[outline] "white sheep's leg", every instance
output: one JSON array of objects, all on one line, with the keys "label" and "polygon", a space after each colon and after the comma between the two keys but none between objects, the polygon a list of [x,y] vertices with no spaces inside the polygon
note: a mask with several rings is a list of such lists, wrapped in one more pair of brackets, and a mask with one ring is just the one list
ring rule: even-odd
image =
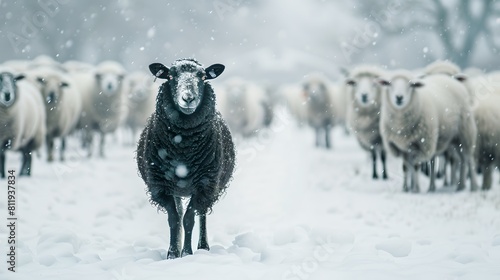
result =
[{"label": "white sheep's leg", "polygon": [[100,135],[99,153],[99,156],[103,158],[105,157],[104,151],[105,141],[105,133],[101,132]]},{"label": "white sheep's leg", "polygon": [[6,157],[5,153],[2,148],[2,150],[0,152],[0,178],[5,178],[5,165]]},{"label": "white sheep's leg", "polygon": [[468,165],[469,175],[471,191],[476,191],[478,190],[478,186],[476,172],[476,166],[474,160],[472,156],[469,156],[467,159]]},{"label": "white sheep's leg", "polygon": [[458,185],[458,181],[459,167],[461,164],[461,160],[459,152],[455,149],[453,149],[450,154],[450,185],[454,187]]},{"label": "white sheep's leg", "polygon": [[487,191],[485,190],[490,190],[492,185],[493,173],[494,166],[491,164],[487,164],[489,165],[483,166],[482,170],[483,174],[483,179],[482,190]]},{"label": "white sheep's leg", "polygon": [[449,160],[447,159],[446,158],[444,162],[443,173],[444,179],[443,183],[443,187],[444,185],[445,187],[449,185],[450,183],[448,179],[448,174],[447,169],[448,171]]},{"label": "white sheep's leg", "polygon": [[28,150],[30,149],[23,149],[22,152],[22,157],[23,155],[22,162],[22,163],[20,175],[23,176],[30,176],[31,174],[32,159],[32,155],[31,151]]},{"label": "white sheep's leg", "polygon": [[380,152],[381,156],[380,155],[381,159],[383,168],[382,173],[382,177],[385,181],[386,180],[388,179],[386,163],[386,153],[385,149],[382,148]]},{"label": "white sheep's leg", "polygon": [[316,147],[320,147],[321,143],[320,142],[320,128],[315,128],[315,145]]},{"label": "white sheep's leg", "polygon": [[415,193],[419,193],[420,192],[419,185],[419,171],[420,165],[411,163],[413,164],[410,165],[411,173],[411,192]]},{"label": "white sheep's leg", "polygon": [[65,155],[66,145],[66,141],[65,137],[62,137],[61,140],[60,157],[60,161],[64,161],[65,160],[64,153]]},{"label": "white sheep's leg", "polygon": [[200,228],[200,233],[198,245],[198,249],[208,250],[210,249],[209,246],[207,235],[206,218],[206,214],[203,214],[199,216]]},{"label": "white sheep's leg", "polygon": [[51,136],[47,136],[46,138],[47,152],[47,160],[48,162],[52,162],[54,159],[53,151],[54,149],[54,140]]},{"label": "white sheep's leg", "polygon": [[457,191],[461,191],[465,189],[466,186],[465,181],[466,183],[467,172],[467,168],[468,166],[465,155],[464,156],[463,151],[460,156],[460,169],[459,180],[457,186]]},{"label": "white sheep's leg", "polygon": [[193,205],[194,204],[190,201],[183,218],[184,238],[184,243],[182,252],[182,256],[190,255],[193,254],[192,247],[192,233],[195,221],[195,213]]},{"label": "white sheep's leg", "polygon": [[378,179],[377,168],[377,152],[376,148],[374,148],[371,150],[372,160],[372,166],[373,170],[372,177],[374,179]]},{"label": "white sheep's leg", "polygon": [[330,126],[326,125],[328,126],[325,126],[324,131],[325,129],[325,145],[327,149],[330,149],[331,147],[330,130]]},{"label": "white sheep's leg", "polygon": [[167,259],[172,259],[180,257],[181,247],[181,229],[182,231],[180,219],[181,213],[179,213],[173,196],[165,195],[162,201],[162,205],[167,212],[170,231],[170,242],[169,249],[167,255]]},{"label": "white sheep's leg", "polygon": [[428,191],[429,192],[435,192],[436,188],[435,181],[436,177],[435,164],[436,157],[433,157],[430,161],[430,185]]},{"label": "white sheep's leg", "polygon": [[409,170],[408,164],[406,160],[403,160],[403,165],[402,167],[404,175],[403,176],[403,190],[404,192],[408,192],[409,190],[409,185],[408,183],[409,177],[408,175],[410,171]]}]

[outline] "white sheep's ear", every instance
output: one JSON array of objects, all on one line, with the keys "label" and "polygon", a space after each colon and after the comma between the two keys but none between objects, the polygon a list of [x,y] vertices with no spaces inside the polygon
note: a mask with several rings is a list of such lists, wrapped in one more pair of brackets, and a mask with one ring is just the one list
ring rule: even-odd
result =
[{"label": "white sheep's ear", "polygon": [[68,87],[69,87],[69,84],[66,82],[61,82],[60,85],[61,88]]},{"label": "white sheep's ear", "polygon": [[149,65],[149,68],[151,72],[155,78],[155,82],[157,78],[164,79],[169,79],[169,74],[168,76],[169,70],[167,67],[160,63],[153,63]]},{"label": "white sheep's ear", "polygon": [[221,75],[225,69],[225,66],[221,64],[213,64],[205,69],[206,79],[213,79]]},{"label": "white sheep's ear", "polygon": [[377,81],[380,85],[384,86],[388,86],[391,85],[391,82],[387,80],[383,79],[378,79]]},{"label": "white sheep's ear", "polygon": [[410,83],[409,83],[411,88],[419,88],[424,86],[424,84],[420,81],[410,81]]},{"label": "white sheep's ear", "polygon": [[14,82],[15,81],[23,80],[25,77],[25,75],[24,74],[20,74],[18,75],[14,78]]},{"label": "white sheep's ear", "polygon": [[458,74],[452,76],[452,77],[457,80],[461,82],[463,82],[467,80],[468,79],[467,75],[463,74],[464,73],[460,73]]}]

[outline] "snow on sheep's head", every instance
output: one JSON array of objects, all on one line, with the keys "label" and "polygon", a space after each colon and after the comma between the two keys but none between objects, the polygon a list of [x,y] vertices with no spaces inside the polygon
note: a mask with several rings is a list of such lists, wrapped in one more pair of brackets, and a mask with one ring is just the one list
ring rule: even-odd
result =
[{"label": "snow on sheep's head", "polygon": [[225,68],[225,66],[221,64],[216,64],[212,65],[207,68],[203,68],[202,65],[193,59],[181,59],[174,62],[170,68],[167,67],[160,63],[154,63],[149,66],[150,71],[156,78],[167,79],[167,81],[164,86],[168,86],[172,94],[173,100],[178,110],[186,115],[190,115],[194,113],[202,101],[206,80],[213,79],[221,75]]},{"label": "snow on sheep's head", "polygon": [[105,95],[110,97],[115,95],[120,92],[121,88],[121,84],[124,77],[124,75],[120,73],[121,74],[110,72],[99,72],[95,74],[96,80],[99,86],[101,92]]},{"label": "snow on sheep's head", "polygon": [[56,74],[48,74],[46,75],[41,75],[37,77],[37,81],[40,85],[42,95],[46,104],[47,108],[54,108],[59,102],[63,95],[64,88],[68,87],[69,83],[63,79],[60,75]]},{"label": "snow on sheep's head", "polygon": [[351,98],[361,107],[368,107],[376,104],[379,102],[380,86],[377,81],[378,77],[373,75],[367,74],[362,74],[355,77],[347,79],[346,84],[351,88],[352,92]]},{"label": "snow on sheep's head", "polygon": [[0,105],[4,106],[5,107],[9,107],[13,105],[16,100],[17,89],[16,85],[16,81],[20,80],[24,78],[24,75],[21,75],[15,76],[11,73],[7,72],[2,72],[4,73],[0,73]]},{"label": "snow on sheep's head", "polygon": [[390,81],[381,79],[379,83],[387,88],[387,98],[392,107],[401,110],[407,107],[415,93],[416,89],[425,85],[422,82],[417,80],[413,81],[407,77],[401,76],[394,76]]}]

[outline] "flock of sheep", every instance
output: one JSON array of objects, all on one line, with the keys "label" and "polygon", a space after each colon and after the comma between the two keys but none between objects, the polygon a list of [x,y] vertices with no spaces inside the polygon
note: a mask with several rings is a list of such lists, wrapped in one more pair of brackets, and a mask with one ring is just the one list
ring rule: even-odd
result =
[{"label": "flock of sheep", "polygon": [[307,75],[301,84],[282,86],[281,93],[292,114],[300,124],[309,124],[316,132],[316,146],[324,142],[327,148],[330,146],[329,131],[336,124],[343,125],[354,134],[362,148],[371,153],[373,164],[373,179],[378,178],[377,165],[377,158],[380,157],[382,164],[382,178],[388,178],[386,166],[386,152],[402,158],[404,175],[403,191],[419,192],[419,175],[420,171],[430,177],[429,191],[436,191],[436,178],[444,177],[444,183],[456,187],[458,191],[465,189],[468,180],[472,191],[478,190],[477,173],[483,173],[482,190],[489,190],[492,185],[492,174],[500,162],[500,126],[497,122],[500,118],[500,72],[485,73],[473,68],[463,71],[456,65],[448,61],[436,61],[423,69],[413,70],[385,70],[379,67],[370,65],[360,65],[345,73],[345,79],[337,85],[323,76],[316,74]]},{"label": "flock of sheep", "polygon": [[138,129],[142,129],[154,109],[156,93],[151,75],[140,72],[127,73],[122,65],[114,61],[106,61],[93,65],[77,61],[57,62],[48,56],[41,56],[31,61],[7,61],[0,65],[0,166],[1,178],[5,176],[6,150],[19,151],[23,156],[20,175],[30,175],[32,154],[45,144],[47,151],[47,160],[50,162],[54,160],[55,139],[60,139],[60,159],[64,161],[64,155],[67,136],[72,135],[80,137],[82,145],[91,157],[93,149],[92,143],[95,133],[100,135],[99,155],[104,156],[105,135],[116,131],[120,125],[129,127],[134,137]]}]

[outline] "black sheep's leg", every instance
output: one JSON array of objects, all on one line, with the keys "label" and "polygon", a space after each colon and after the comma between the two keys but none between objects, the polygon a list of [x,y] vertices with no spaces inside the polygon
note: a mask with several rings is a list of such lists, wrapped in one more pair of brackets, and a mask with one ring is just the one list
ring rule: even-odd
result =
[{"label": "black sheep's leg", "polygon": [[182,252],[182,256],[190,255],[193,253],[192,248],[192,233],[195,221],[194,216],[195,218],[195,213],[194,208],[192,203],[190,202],[187,208],[183,218],[184,238],[184,243]]},{"label": "black sheep's leg", "polygon": [[382,171],[382,177],[384,180],[388,179],[386,164],[386,153],[385,149],[382,148],[381,151],[381,158],[383,170]]},{"label": "black sheep's leg", "polygon": [[330,149],[331,148],[330,135],[330,126],[326,125],[324,131],[325,129],[325,145],[327,149]]},{"label": "black sheep's leg", "polygon": [[66,141],[65,137],[62,137],[61,140],[60,156],[60,160],[63,161],[65,160],[64,153],[65,155],[66,145]]},{"label": "black sheep's leg", "polygon": [[5,178],[5,163],[6,159],[5,152],[4,150],[0,150],[0,176],[1,178]]},{"label": "black sheep's leg", "polygon": [[46,138],[47,152],[47,160],[48,162],[52,162],[54,159],[53,157],[54,141],[53,137],[52,137],[48,135]]},{"label": "black sheep's leg", "polygon": [[198,249],[202,249],[207,250],[211,249],[209,247],[207,236],[206,219],[206,214],[202,214],[199,216],[200,228],[200,234],[199,238]]},{"label": "black sheep's leg", "polygon": [[374,147],[371,151],[372,159],[373,169],[373,173],[372,178],[374,179],[378,179],[377,168],[377,152],[375,148]]},{"label": "black sheep's leg", "polygon": [[166,210],[168,215],[168,221],[170,229],[170,244],[167,256],[168,259],[172,259],[180,257],[181,245],[181,233],[180,214],[177,209],[175,201],[173,196],[165,196],[162,205]]}]

